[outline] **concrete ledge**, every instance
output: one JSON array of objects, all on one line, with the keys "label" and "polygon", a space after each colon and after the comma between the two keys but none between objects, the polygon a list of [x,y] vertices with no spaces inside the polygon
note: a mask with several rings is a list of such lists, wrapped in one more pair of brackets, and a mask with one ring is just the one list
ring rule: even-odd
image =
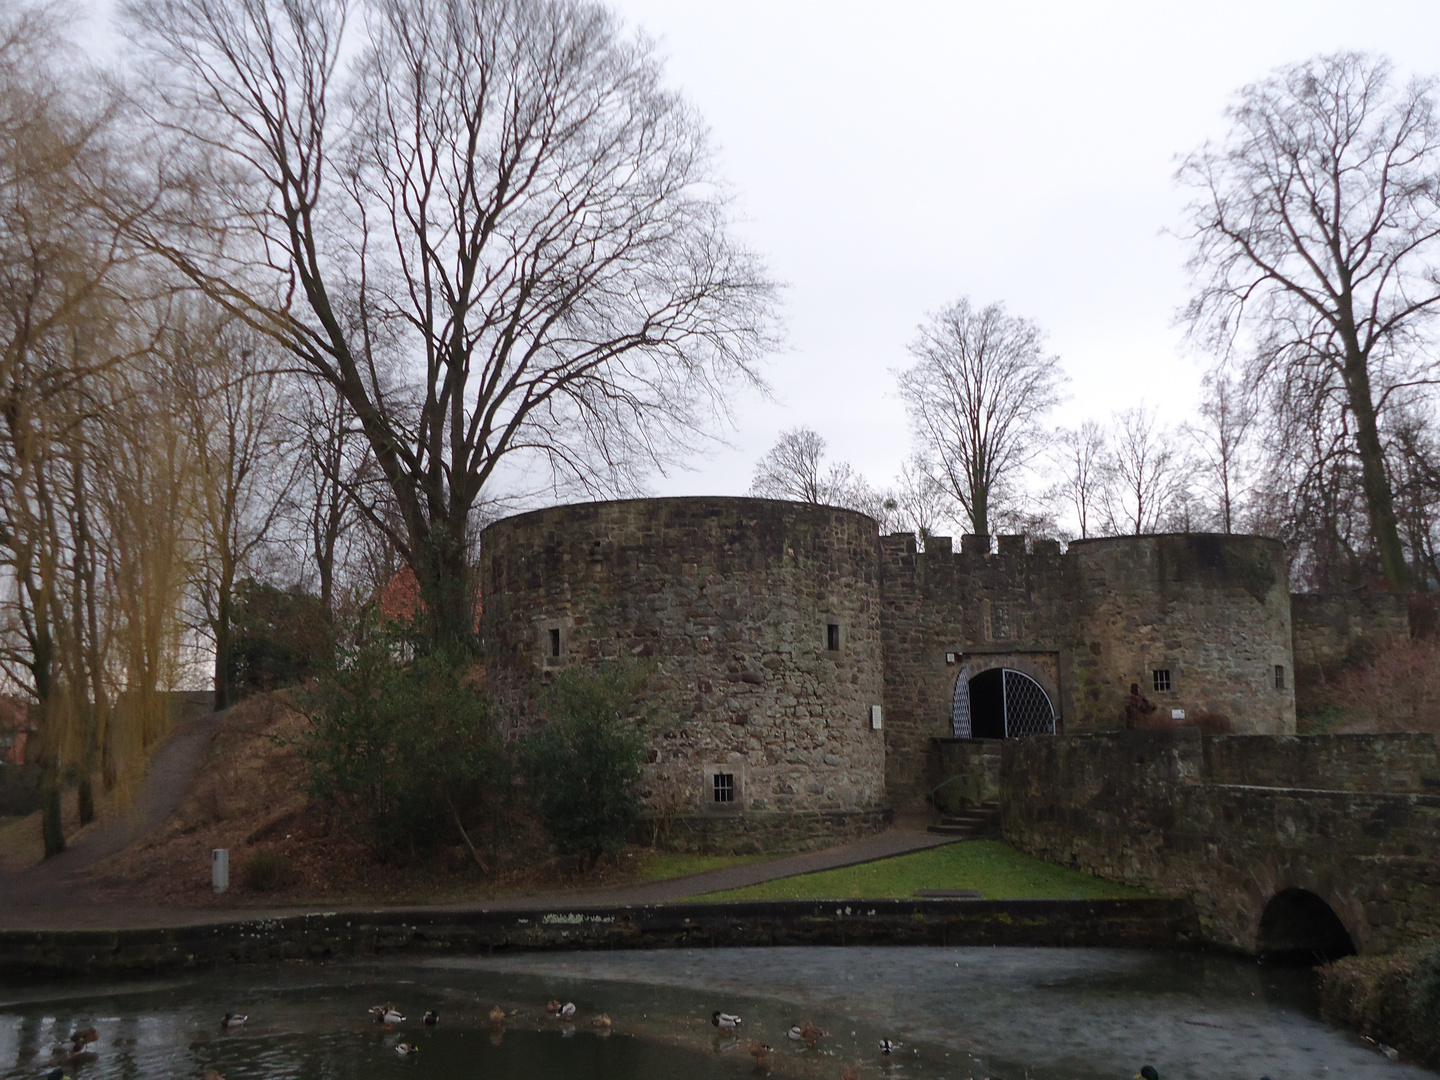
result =
[{"label": "concrete ledge", "polygon": [[156,929],[0,931],[0,976],[121,975],[280,960],[320,960],[395,954],[784,945],[996,945],[1144,947],[1187,946],[1200,941],[1197,914],[1187,900],[918,900],[783,901],[491,911],[398,910],[316,914]]}]

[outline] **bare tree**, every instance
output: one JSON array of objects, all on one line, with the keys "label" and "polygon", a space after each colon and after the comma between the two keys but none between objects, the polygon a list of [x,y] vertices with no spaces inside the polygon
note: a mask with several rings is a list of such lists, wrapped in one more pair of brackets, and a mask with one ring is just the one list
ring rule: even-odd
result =
[{"label": "bare tree", "polygon": [[1022,467],[1047,446],[1048,433],[1039,420],[1058,401],[1058,389],[1064,378],[1057,358],[1042,351],[1043,332],[1031,320],[1007,315],[999,303],[975,310],[966,298],[930,315],[910,349],[916,363],[898,375],[900,393],[906,403],[920,450],[934,476],[962,506],[976,535],[989,535],[994,499]]},{"label": "bare tree", "polygon": [[1107,527],[1112,534],[1140,535],[1157,531],[1173,499],[1179,477],[1178,460],[1167,432],[1153,411],[1142,406],[1117,413],[1106,475],[1108,481],[1104,498]]},{"label": "bare tree", "polygon": [[204,626],[214,645],[214,708],[219,711],[232,703],[231,678],[234,663],[233,628],[237,585],[252,569],[279,516],[296,471],[280,414],[281,383],[270,343],[239,322],[209,318],[210,312],[188,311],[163,335],[164,353],[192,443],[199,538],[194,581]]},{"label": "bare tree", "polygon": [[587,0],[368,0],[362,18],[347,20],[344,0],[146,0],[125,8],[152,78],[152,108],[176,136],[145,242],[209,295],[281,343],[351,408],[399,509],[403,527],[390,537],[416,573],[434,637],[467,645],[472,638],[471,512],[511,454],[548,470],[555,484],[628,491],[645,470],[690,450],[736,383],[758,382],[754,363],[769,348],[773,287],[756,259],[733,241],[702,124],[680,98],[661,87],[661,67],[647,41],[625,35],[613,15]]},{"label": "bare tree", "polygon": [[1097,422],[1087,420],[1075,429],[1059,429],[1055,443],[1055,457],[1062,474],[1056,493],[1074,511],[1080,539],[1089,537],[1092,515],[1098,512],[1106,485],[1105,473],[1109,457],[1109,451],[1105,432]]},{"label": "bare tree", "polygon": [[800,427],[783,432],[775,444],[757,464],[750,489],[752,495],[818,504],[825,502],[826,485],[822,475],[822,462],[825,453],[826,441],[812,429]]},{"label": "bare tree", "polygon": [[882,526],[885,532],[903,531],[912,533],[916,538],[918,550],[923,551],[929,538],[935,535],[954,518],[955,502],[944,486],[936,481],[922,461],[912,458],[902,464],[902,469],[893,486],[884,493],[884,505],[887,512]]},{"label": "bare tree", "polygon": [[1185,312],[1195,334],[1223,350],[1244,349],[1251,383],[1338,380],[1351,415],[1371,534],[1384,578],[1396,589],[1409,581],[1382,441],[1382,417],[1390,394],[1434,376],[1425,334],[1440,304],[1440,135],[1429,81],[1394,87],[1389,62],[1357,53],[1336,53],[1279,69],[1270,78],[1243,88],[1228,114],[1233,125],[1225,143],[1206,145],[1183,161],[1177,178],[1196,193],[1189,209],[1194,253],[1189,264],[1199,289]]},{"label": "bare tree", "polygon": [[1196,480],[1213,506],[1219,527],[1226,535],[1234,532],[1250,462],[1248,442],[1257,416],[1254,398],[1223,372],[1217,371],[1207,379],[1207,395],[1201,407],[1201,423],[1186,428],[1200,456],[1202,467],[1195,471]]}]

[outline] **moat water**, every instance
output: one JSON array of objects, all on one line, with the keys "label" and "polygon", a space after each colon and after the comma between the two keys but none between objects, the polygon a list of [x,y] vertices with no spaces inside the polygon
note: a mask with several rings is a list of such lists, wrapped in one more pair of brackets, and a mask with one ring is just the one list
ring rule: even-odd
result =
[{"label": "moat water", "polygon": [[[1272,1080],[1434,1077],[1434,1073],[1392,1060],[1355,1036],[1328,1028],[1318,1018],[1310,972],[1220,956],[1097,949],[951,948],[777,948],[544,954],[261,967],[114,984],[36,983],[0,985],[0,1077],[38,1077],[57,1064],[76,1080],[194,1078],[213,1068],[227,1080],[696,1080],[784,1078],[887,1080],[1126,1080],[1150,1063],[1164,1080]],[[93,1027],[99,1037],[79,1059],[56,1047],[72,1032]],[[786,1037],[790,1026],[808,1021],[828,1031],[813,1049]],[[366,1010],[391,1003],[409,1017],[389,1030],[375,1023]],[[578,1005],[574,1024],[552,1020],[544,1005],[552,997]],[[709,1018],[717,1009],[742,1015],[739,1035],[717,1032]],[[249,1014],[243,1029],[223,1031],[219,1020],[228,1010]],[[775,1048],[759,1067],[748,1050],[752,1039]],[[602,1011],[614,1022],[607,1036],[589,1022]],[[487,1017],[497,1005],[510,1014],[498,1028]],[[434,1028],[420,1023],[427,1008],[441,1013]],[[888,1057],[878,1051],[882,1037],[898,1044]],[[403,1057],[394,1048],[403,1041],[419,1051]]]}]

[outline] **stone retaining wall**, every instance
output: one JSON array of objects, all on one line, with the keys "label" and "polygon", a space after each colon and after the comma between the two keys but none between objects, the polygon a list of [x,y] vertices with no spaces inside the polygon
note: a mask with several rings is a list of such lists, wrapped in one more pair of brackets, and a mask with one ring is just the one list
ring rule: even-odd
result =
[{"label": "stone retaining wall", "polygon": [[1150,947],[1194,944],[1198,935],[1194,912],[1183,900],[856,901],[852,900],[692,904],[515,912],[434,912],[332,913],[161,929],[0,932],[0,978],[45,975],[117,976],[280,960],[317,961],[375,955],[687,947],[886,944]]},{"label": "stone retaining wall", "polygon": [[[1263,743],[1210,738],[1189,732],[1133,732],[1102,735],[1006,741],[1001,768],[1002,834],[1006,840],[1031,854],[1114,880],[1192,897],[1206,940],[1251,953],[1261,947],[1260,922],[1267,904],[1282,890],[1301,889],[1316,894],[1336,912],[1361,953],[1382,952],[1440,931],[1440,795],[1409,791],[1324,790],[1214,782],[1242,771],[1232,754],[1252,753],[1264,765]],[[1322,743],[1273,742],[1270,761],[1328,765],[1309,774],[1318,781],[1383,781],[1378,769],[1340,770],[1343,755],[1330,756]],[[1398,743],[1382,739],[1358,760],[1383,761]],[[1412,745],[1402,759],[1422,757]],[[1212,775],[1206,765],[1217,762],[1223,767]]]},{"label": "stone retaining wall", "polygon": [[700,854],[760,854],[814,850],[855,840],[888,827],[893,822],[893,811],[887,807],[867,810],[792,813],[689,814],[663,818],[653,817],[642,818],[637,824],[634,835],[637,842],[671,851]]}]

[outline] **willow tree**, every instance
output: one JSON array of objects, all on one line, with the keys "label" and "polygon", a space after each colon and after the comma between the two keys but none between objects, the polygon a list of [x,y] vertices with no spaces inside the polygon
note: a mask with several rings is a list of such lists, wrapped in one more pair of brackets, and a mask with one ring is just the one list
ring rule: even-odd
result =
[{"label": "willow tree", "polygon": [[548,486],[607,491],[630,489],[644,471],[690,449],[736,383],[756,382],[755,364],[767,347],[773,288],[755,258],[734,242],[701,121],[663,82],[650,43],[625,32],[608,10],[586,0],[369,0],[355,9],[343,0],[138,0],[124,8],[150,82],[150,108],[174,140],[164,152],[144,241],[206,294],[281,344],[352,411],[399,506],[401,529],[376,515],[416,574],[434,638],[468,643],[473,631],[471,514],[496,488],[507,460],[516,474],[543,472]]},{"label": "willow tree", "polygon": [[1347,414],[1348,452],[1358,461],[1372,542],[1381,571],[1391,588],[1405,589],[1410,582],[1386,460],[1384,416],[1394,394],[1434,380],[1436,373],[1430,325],[1440,307],[1440,123],[1435,114],[1432,82],[1395,83],[1388,61],[1347,51],[1284,67],[1242,90],[1227,112],[1232,127],[1223,142],[1207,143],[1183,162],[1177,177],[1195,193],[1189,211],[1197,291],[1186,312],[1194,333],[1223,353],[1239,352],[1253,387],[1293,399],[1297,383],[1311,399],[1339,398]]}]

